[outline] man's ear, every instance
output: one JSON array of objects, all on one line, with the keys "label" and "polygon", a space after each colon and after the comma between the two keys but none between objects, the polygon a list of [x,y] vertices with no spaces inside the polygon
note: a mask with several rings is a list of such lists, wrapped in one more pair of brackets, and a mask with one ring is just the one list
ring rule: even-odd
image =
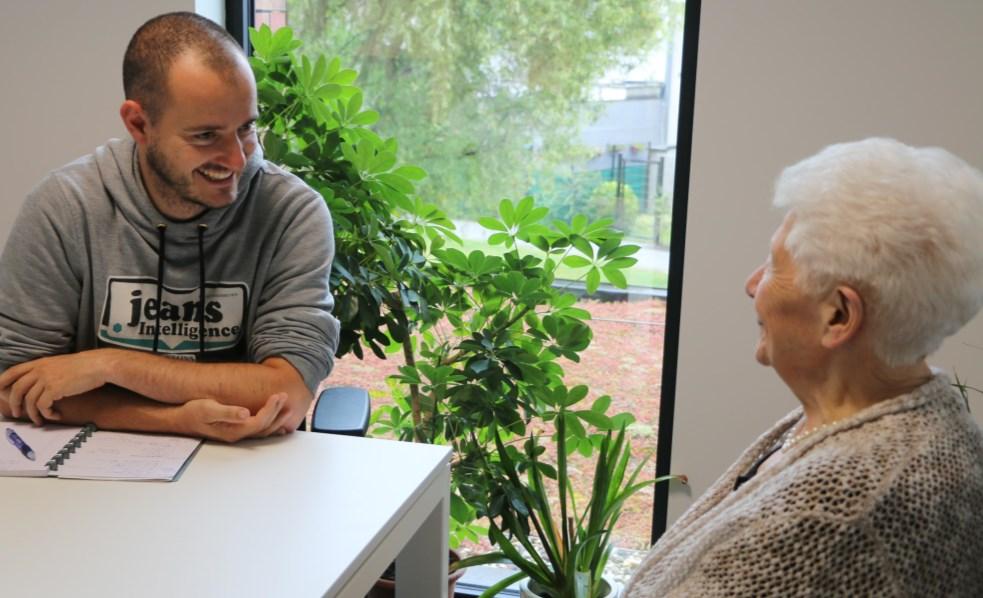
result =
[{"label": "man's ear", "polygon": [[841,285],[832,290],[821,306],[824,326],[822,341],[823,346],[830,349],[836,348],[857,337],[862,327],[865,317],[865,307],[861,295],[852,287]]},{"label": "man's ear", "polygon": [[124,125],[135,141],[139,145],[144,145],[147,141],[147,130],[149,126],[149,119],[143,107],[137,102],[133,100],[125,100],[120,108],[120,115]]}]

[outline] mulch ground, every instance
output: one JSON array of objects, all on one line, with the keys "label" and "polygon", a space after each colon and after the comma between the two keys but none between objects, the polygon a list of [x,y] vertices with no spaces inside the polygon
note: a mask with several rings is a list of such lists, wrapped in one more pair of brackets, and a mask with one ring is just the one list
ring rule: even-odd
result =
[{"label": "mulch ground", "polygon": [[[582,301],[577,305],[592,313],[593,341],[578,363],[567,362],[563,363],[569,385],[586,384],[591,392],[585,400],[589,405],[596,398],[606,394],[613,398],[609,414],[628,412],[635,416],[637,422],[631,427],[633,454],[637,459],[654,453],[661,383],[665,306],[659,299],[633,302],[612,302]],[[363,360],[348,356],[338,361],[328,381],[333,386],[353,385],[369,389],[375,407],[388,401],[387,377],[396,373],[403,360],[398,353],[385,360],[379,360],[369,353]],[[622,548],[645,549],[649,544],[653,505],[653,491],[649,488],[642,491],[627,503],[614,534],[616,544]],[[571,465],[573,486],[579,495],[585,495],[590,489],[592,470],[590,461],[573,459]],[[654,457],[646,467],[648,479],[654,476]]]}]

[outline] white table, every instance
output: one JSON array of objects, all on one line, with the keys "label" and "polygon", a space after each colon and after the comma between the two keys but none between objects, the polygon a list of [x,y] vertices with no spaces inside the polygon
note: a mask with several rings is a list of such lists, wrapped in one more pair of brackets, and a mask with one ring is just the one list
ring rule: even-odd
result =
[{"label": "white table", "polygon": [[205,443],[179,479],[173,483],[0,478],[0,594],[22,598],[37,596],[285,597],[328,596],[362,598],[388,564],[396,557],[398,570],[412,573],[398,577],[398,597],[446,597],[449,478],[447,447],[299,432],[289,436],[231,445]]}]

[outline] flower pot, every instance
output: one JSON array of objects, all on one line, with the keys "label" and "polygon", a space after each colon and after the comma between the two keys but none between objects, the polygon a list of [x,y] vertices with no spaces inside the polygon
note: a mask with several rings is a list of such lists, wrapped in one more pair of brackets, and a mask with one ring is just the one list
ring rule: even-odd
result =
[{"label": "flower pot", "polygon": [[[537,583],[527,578],[522,581],[520,585],[520,598],[547,598],[548,595],[544,593]],[[601,593],[601,598],[620,598],[622,595],[622,584],[606,578],[602,578],[602,586],[607,585],[607,593]]]},{"label": "flower pot", "polygon": [[[394,565],[391,566],[376,583],[365,598],[394,598],[395,594],[395,581],[394,576],[390,575],[390,570],[394,570]],[[453,598],[455,590],[456,583],[465,572],[463,568],[449,574],[448,579],[448,596]],[[449,562],[453,563],[460,560],[460,556],[453,550],[449,550]]]}]

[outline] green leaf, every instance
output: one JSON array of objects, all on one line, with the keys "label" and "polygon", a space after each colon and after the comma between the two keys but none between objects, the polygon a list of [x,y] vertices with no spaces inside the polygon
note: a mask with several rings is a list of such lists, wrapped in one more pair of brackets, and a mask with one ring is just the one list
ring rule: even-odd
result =
[{"label": "green leaf", "polygon": [[341,149],[343,154],[346,160],[353,164],[357,166],[357,157],[354,149],[352,145],[348,143],[341,143]]},{"label": "green leaf", "polygon": [[533,245],[539,249],[544,252],[550,252],[550,246],[549,242],[546,238],[539,236],[530,239],[530,241]]},{"label": "green leaf", "polygon": [[344,69],[334,74],[330,79],[333,82],[342,85],[351,85],[356,80],[358,73],[351,69]]},{"label": "green leaf", "polygon": [[379,121],[379,113],[373,110],[367,110],[359,113],[349,120],[350,123],[354,125],[366,126],[374,124]]},{"label": "green leaf", "polygon": [[596,267],[592,267],[588,272],[586,276],[586,289],[589,294],[594,294],[600,286],[600,272]]},{"label": "green leaf", "polygon": [[456,521],[466,521],[473,511],[462,498],[455,493],[451,493],[450,498],[450,514]]},{"label": "green leaf", "polygon": [[566,401],[564,401],[564,406],[570,406],[578,403],[585,398],[588,393],[589,388],[585,385],[578,385],[568,390],[568,396]]},{"label": "green leaf", "polygon": [[613,428],[613,425],[611,419],[604,415],[591,410],[583,410],[574,412],[579,418],[588,423],[601,430],[609,430]]},{"label": "green leaf", "polygon": [[603,240],[598,244],[597,255],[600,257],[609,255],[610,253],[620,245],[621,237],[619,236],[613,236]]},{"label": "green leaf", "polygon": [[322,100],[328,101],[336,99],[341,96],[342,86],[335,84],[329,83],[320,86],[315,92],[316,97]]},{"label": "green leaf", "polygon": [[415,181],[423,180],[427,177],[427,173],[424,169],[410,165],[405,165],[398,168],[394,171],[394,174],[398,175],[410,180]]},{"label": "green leaf", "polygon": [[284,96],[278,91],[270,87],[265,87],[258,90],[258,97],[259,101],[268,105],[277,105],[285,101]]},{"label": "green leaf", "polygon": [[282,159],[282,163],[290,168],[295,169],[310,167],[313,163],[310,159],[300,154],[293,152],[288,152]]},{"label": "green leaf", "polygon": [[358,91],[352,95],[347,104],[347,113],[353,115],[358,114],[361,109],[363,100],[362,92]]},{"label": "green leaf", "polygon": [[634,258],[618,258],[610,260],[605,263],[604,267],[610,267],[620,269],[624,269],[629,268],[633,266],[638,263],[638,260]]},{"label": "green leaf", "polygon": [[282,138],[271,131],[267,131],[263,137],[263,148],[265,157],[272,162],[277,163],[281,163],[288,149],[286,144]]},{"label": "green leaf", "polygon": [[534,206],[534,199],[530,196],[524,196],[519,202],[515,209],[514,217],[516,221],[520,221],[524,220],[526,216],[530,214]]},{"label": "green leaf", "polygon": [[592,405],[591,410],[598,413],[605,413],[612,403],[612,399],[609,395],[605,395],[598,398]]},{"label": "green leaf", "polygon": [[612,425],[616,428],[626,427],[630,425],[636,421],[636,419],[632,414],[628,413],[620,413],[611,417]]},{"label": "green leaf", "polygon": [[[502,552],[491,552],[468,557],[451,564],[454,570],[481,565],[503,563],[508,563],[508,560]],[[452,494],[452,498],[456,495]]]},{"label": "green leaf", "polygon": [[323,80],[327,69],[327,62],[324,55],[319,55],[316,61],[313,74],[312,75],[312,82],[316,84]]},{"label": "green leaf", "polygon": [[398,191],[409,194],[414,192],[414,188],[411,182],[401,176],[391,173],[383,173],[376,176],[380,181]]},{"label": "green leaf", "polygon": [[562,259],[562,263],[566,265],[574,268],[578,268],[590,266],[592,264],[591,260],[581,256],[577,255],[569,255]]},{"label": "green leaf", "polygon": [[485,260],[485,256],[480,250],[473,250],[468,256],[468,269],[474,272],[481,272]]},{"label": "green leaf", "polygon": [[577,214],[572,218],[571,223],[571,227],[573,231],[578,233],[583,232],[588,223],[588,219],[586,215],[582,214]]},{"label": "green leaf", "polygon": [[[300,57],[300,61],[298,66],[295,71],[300,87],[306,90],[307,89],[311,88],[310,80],[313,68],[308,57],[305,55]],[[277,42],[279,29],[278,32],[274,34],[273,46],[275,51],[280,50],[281,49]]]},{"label": "green leaf", "polygon": [[577,300],[577,297],[571,293],[564,293],[557,296],[553,299],[552,304],[555,309],[560,309],[567,308],[575,304]]},{"label": "green leaf", "polygon": [[331,79],[337,74],[340,68],[341,62],[340,57],[335,56],[329,63],[325,74],[325,78]]},{"label": "green leaf", "polygon": [[569,412],[564,412],[563,417],[569,436],[576,438],[583,439],[587,438],[587,433],[576,414]]},{"label": "green leaf", "polygon": [[527,224],[540,221],[549,213],[549,208],[542,206],[541,207],[537,207],[531,210],[527,216],[522,220]]},{"label": "green leaf", "polygon": [[514,211],[514,207],[511,201],[507,199],[502,199],[499,205],[499,213],[502,217],[502,220],[509,228],[515,224]]},{"label": "green leaf", "polygon": [[290,43],[293,39],[293,33],[291,28],[287,27],[281,27],[273,33],[272,44],[274,51],[278,50],[282,52],[287,52],[290,48]]},{"label": "green leaf", "polygon": [[250,28],[250,41],[254,50],[254,54],[263,58],[269,58],[272,41],[272,29],[264,23],[258,30],[254,28]]},{"label": "green leaf", "polygon": [[628,284],[626,277],[621,271],[615,268],[604,267],[602,270],[606,279],[617,288],[627,288]]},{"label": "green leaf", "polygon": [[576,449],[583,457],[590,457],[593,451],[593,446],[591,442],[587,439],[581,439],[578,443]]},{"label": "green leaf", "polygon": [[511,240],[511,236],[507,233],[496,233],[489,236],[487,240],[490,245],[497,245],[509,243]]},{"label": "green leaf", "polygon": [[586,310],[579,308],[566,308],[562,310],[562,314],[565,316],[574,318],[582,320],[591,320],[591,314]]},{"label": "green leaf", "polygon": [[309,105],[310,110],[319,121],[319,122],[324,123],[325,127],[329,129],[337,128],[338,124],[331,111],[327,108],[325,104],[320,102],[316,102]]},{"label": "green leaf", "polygon": [[498,220],[494,218],[488,217],[482,217],[478,219],[479,224],[485,228],[490,230],[506,232],[508,229],[503,223]]},{"label": "green leaf", "polygon": [[467,256],[460,250],[454,248],[450,248],[437,254],[442,260],[449,263],[462,270],[467,270],[468,266]]},{"label": "green leaf", "polygon": [[390,170],[396,161],[396,157],[394,153],[382,151],[378,153],[374,159],[370,163],[368,167],[372,172],[381,173]]},{"label": "green leaf", "polygon": [[570,238],[570,242],[576,249],[589,258],[593,259],[594,255],[594,251],[589,241],[578,235],[576,235]]},{"label": "green leaf", "polygon": [[615,249],[609,255],[605,256],[610,259],[613,259],[625,257],[635,254],[642,248],[637,245],[622,245]]}]

